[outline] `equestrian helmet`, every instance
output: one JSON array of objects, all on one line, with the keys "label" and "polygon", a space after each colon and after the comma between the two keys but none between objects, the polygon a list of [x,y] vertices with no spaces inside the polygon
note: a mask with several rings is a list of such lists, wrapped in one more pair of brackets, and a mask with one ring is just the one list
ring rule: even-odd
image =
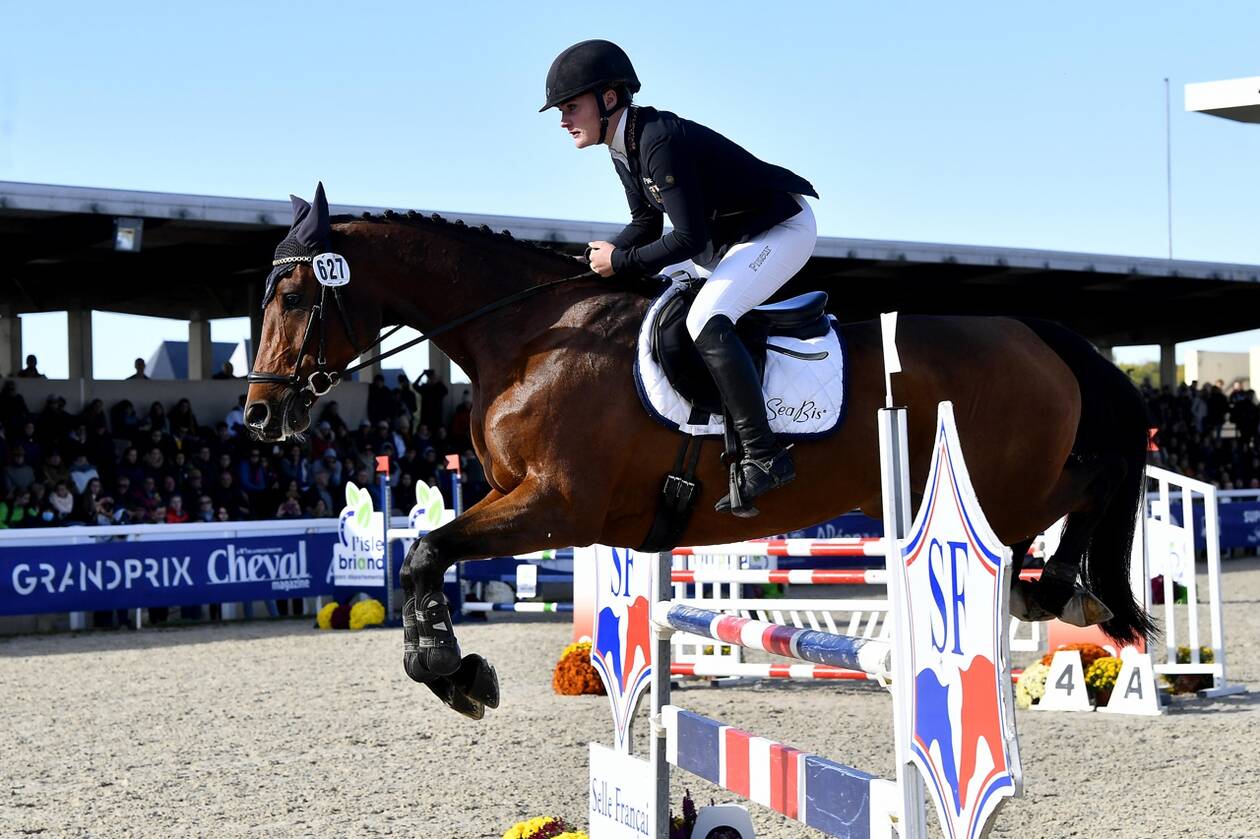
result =
[{"label": "equestrian helmet", "polygon": [[606,40],[587,40],[569,47],[559,54],[551,65],[546,78],[546,102],[538,111],[545,111],[586,92],[622,87],[632,94],[640,90],[640,83],[628,56],[620,47]]}]

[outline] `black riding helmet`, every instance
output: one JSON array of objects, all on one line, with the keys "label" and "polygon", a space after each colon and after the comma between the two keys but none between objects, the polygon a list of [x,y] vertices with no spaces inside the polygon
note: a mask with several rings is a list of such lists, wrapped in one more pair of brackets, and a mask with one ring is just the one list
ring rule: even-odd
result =
[{"label": "black riding helmet", "polygon": [[[640,90],[640,83],[628,56],[620,47],[606,40],[588,40],[576,44],[562,51],[552,63],[547,75],[545,104],[539,109],[540,113],[587,92],[599,93],[608,88],[624,88],[630,95]],[[601,120],[600,142],[603,142],[611,112],[605,107],[602,96],[597,95],[596,100]],[[626,103],[618,101],[618,106]]]}]

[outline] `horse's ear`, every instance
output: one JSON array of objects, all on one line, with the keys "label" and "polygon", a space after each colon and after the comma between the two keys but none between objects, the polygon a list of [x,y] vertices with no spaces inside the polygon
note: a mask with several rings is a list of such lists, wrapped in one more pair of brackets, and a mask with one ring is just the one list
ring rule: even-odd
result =
[{"label": "horse's ear", "polygon": [[290,230],[297,229],[302,222],[307,218],[312,208],[305,200],[295,195],[290,194],[293,217]]},{"label": "horse's ear", "polygon": [[316,216],[316,225],[322,242],[327,242],[331,232],[330,225],[330,212],[323,185],[321,180],[317,185],[314,205]]},{"label": "horse's ear", "polygon": [[309,248],[324,247],[328,241],[330,233],[329,210],[322,182],[317,185],[313,207],[302,201],[305,210],[299,219],[295,211],[295,221],[291,232],[298,242]]}]

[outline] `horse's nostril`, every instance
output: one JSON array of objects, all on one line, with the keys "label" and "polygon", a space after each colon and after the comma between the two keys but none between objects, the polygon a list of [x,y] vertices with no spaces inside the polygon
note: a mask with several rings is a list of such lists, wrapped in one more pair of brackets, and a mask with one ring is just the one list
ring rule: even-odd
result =
[{"label": "horse's nostril", "polygon": [[265,425],[269,416],[269,410],[266,404],[262,402],[256,401],[246,406],[245,416],[246,422],[249,426],[256,427],[261,427]]}]

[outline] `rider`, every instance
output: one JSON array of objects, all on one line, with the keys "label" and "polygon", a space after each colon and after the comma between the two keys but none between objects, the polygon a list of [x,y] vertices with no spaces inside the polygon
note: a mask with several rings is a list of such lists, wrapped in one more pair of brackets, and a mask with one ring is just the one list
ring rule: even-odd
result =
[{"label": "rider", "polygon": [[[685,323],[719,390],[743,452],[737,471],[741,503],[732,510],[730,494],[718,502],[715,509],[749,517],[758,513],[748,501],[795,478],[791,449],[780,444],[770,430],[757,369],[733,324],[775,292],[806,264],[816,240],[815,219],[805,196],[818,197],[810,183],[789,170],[762,161],[717,132],[669,112],[630,104],[641,85],[626,53],[612,42],[591,39],[566,48],[553,62],[546,79],[546,101],[540,112],[556,106],[577,148],[606,144],[626,193],[633,220],[611,241],[590,242],[590,268],[601,276],[660,273],[681,268],[705,280]],[[665,214],[674,229],[662,236]]]}]

